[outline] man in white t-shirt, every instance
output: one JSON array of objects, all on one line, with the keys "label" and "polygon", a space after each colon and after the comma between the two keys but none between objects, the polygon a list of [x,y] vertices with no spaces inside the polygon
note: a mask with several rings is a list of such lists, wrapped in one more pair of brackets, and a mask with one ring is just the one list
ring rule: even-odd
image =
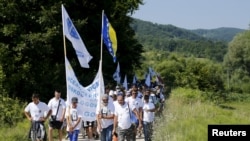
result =
[{"label": "man in white t-shirt", "polygon": [[[126,102],[130,105],[128,106],[132,106],[135,107],[139,114],[139,120],[138,118],[135,120],[138,120],[134,123],[133,123],[135,127],[135,132],[134,130],[135,134],[134,139],[136,138],[137,129],[139,133],[140,130],[141,132],[141,127],[137,127],[140,125],[138,124],[142,122],[142,108],[143,104],[141,99],[137,97],[137,93],[138,95],[137,90],[138,92],[137,88],[133,88],[131,91],[131,96],[125,99],[125,103]],[[134,117],[133,113],[132,114]]]},{"label": "man in white t-shirt", "polygon": [[51,112],[51,111],[47,105],[46,103],[40,101],[39,98],[39,94],[35,93],[32,96],[32,102],[31,102],[25,107],[24,111],[25,115],[30,122],[31,120],[31,127],[29,135],[29,138],[33,139],[31,140],[33,141],[37,141],[37,140],[41,141],[45,139],[46,137],[46,132],[45,128],[44,123],[49,116]]},{"label": "man in white t-shirt", "polygon": [[[128,141],[135,141],[135,139],[133,138],[135,135],[135,126],[132,125],[132,112],[135,114],[136,118],[140,119],[139,118],[139,114],[134,105],[128,105],[124,100],[124,95],[118,95],[117,98],[118,103],[115,108],[114,126],[112,133],[115,134],[117,128],[118,136],[118,140],[120,141],[124,141],[125,139]],[[139,126],[141,126],[141,123],[139,123]]]},{"label": "man in white t-shirt", "polygon": [[70,141],[77,141],[78,139],[79,132],[81,128],[82,120],[82,113],[79,106],[77,106],[78,102],[78,98],[77,97],[73,97],[71,100],[71,105],[66,108],[65,117],[66,117],[67,125],[67,129],[66,129],[68,133],[68,138],[69,136]]},{"label": "man in white t-shirt", "polygon": [[149,102],[149,97],[150,97],[149,95],[145,95],[144,98],[143,113],[143,123],[144,139],[146,141],[151,141],[152,139],[152,135],[153,129],[152,131],[153,127],[152,129],[154,119],[155,115],[154,117],[155,108],[154,104],[151,102]]},{"label": "man in white t-shirt", "polygon": [[100,130],[101,136],[101,141],[112,141],[112,133],[114,121],[114,112],[115,108],[114,107],[113,102],[109,102],[109,96],[105,94],[105,95],[102,96],[102,103],[100,107],[97,107],[96,113],[97,117],[97,128],[99,132]]},{"label": "man in white t-shirt", "polygon": [[58,129],[59,141],[62,141],[62,128],[65,117],[66,106],[65,102],[61,97],[61,92],[59,90],[55,90],[54,93],[54,97],[49,101],[48,106],[52,112],[51,115],[49,123],[49,141],[53,141],[53,129]]}]

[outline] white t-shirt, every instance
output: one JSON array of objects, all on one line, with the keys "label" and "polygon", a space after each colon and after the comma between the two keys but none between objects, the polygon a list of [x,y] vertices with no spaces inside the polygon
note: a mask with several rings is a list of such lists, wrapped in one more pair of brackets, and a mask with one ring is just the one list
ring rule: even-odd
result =
[{"label": "white t-shirt", "polygon": [[[106,116],[114,114],[115,110],[113,103],[111,103],[109,102],[107,106],[101,106],[101,110],[98,106],[97,109],[96,114],[99,114],[100,113]],[[102,128],[106,128],[114,123],[114,120],[112,119],[101,119],[101,124]]]},{"label": "white t-shirt", "polygon": [[[77,122],[78,118],[80,118],[80,122],[78,124],[74,129],[75,130],[79,130],[81,129],[82,119],[82,113],[79,107],[77,106],[76,108],[72,108],[72,106],[66,108],[65,117],[71,116],[71,123],[72,125],[70,126],[74,126]],[[66,130],[69,131],[69,128],[68,125]]]},{"label": "white t-shirt", "polygon": [[128,129],[131,125],[131,121],[130,116],[132,115],[130,115],[133,110],[134,108],[135,110],[135,107],[131,105],[132,106],[128,106],[128,105],[125,101],[125,104],[123,105],[118,104],[115,108],[115,116],[119,117],[118,118],[118,126],[123,129]]},{"label": "white t-shirt", "polygon": [[127,98],[126,97],[125,102],[126,102],[130,105],[128,106],[132,106],[133,105],[137,110],[138,112],[139,110],[139,108],[144,106],[143,105],[143,104],[141,99],[137,97],[135,98],[132,97],[132,96]]},{"label": "white t-shirt", "polygon": [[[48,106],[52,111],[52,114],[50,114],[55,116],[56,114],[59,102],[59,100],[55,99],[57,98],[53,98],[49,101]],[[67,109],[66,108],[66,105],[64,100],[61,98],[59,99],[62,101],[60,101],[59,110],[58,108],[57,118],[55,119],[60,120],[62,118],[63,110]]]},{"label": "white t-shirt", "polygon": [[143,121],[150,122],[154,121],[154,112],[148,112],[144,110],[147,110],[145,109],[150,110],[155,108],[154,104],[150,102],[146,103],[144,101],[143,110]]},{"label": "white t-shirt", "polygon": [[114,108],[116,109],[118,105],[119,106],[120,105],[117,100],[115,101],[113,101]]},{"label": "white t-shirt", "polygon": [[40,103],[36,104],[33,102],[30,103],[26,106],[24,111],[27,112],[29,112],[32,118],[32,120],[37,121],[39,121],[39,119],[46,116],[45,114],[48,113],[49,109],[50,110],[48,106],[43,102],[39,101],[39,102]]}]

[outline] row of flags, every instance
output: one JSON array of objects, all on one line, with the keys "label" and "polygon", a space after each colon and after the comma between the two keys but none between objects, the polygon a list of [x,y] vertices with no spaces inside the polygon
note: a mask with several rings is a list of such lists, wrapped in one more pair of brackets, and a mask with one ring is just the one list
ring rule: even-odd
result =
[{"label": "row of flags", "polygon": [[[145,76],[145,83],[147,87],[151,87],[151,81],[155,75],[156,82],[159,84],[163,84],[163,81],[159,74],[154,71],[150,66],[148,69],[148,71]],[[115,80],[117,84],[121,84],[121,75],[119,62],[118,61],[116,70],[113,75],[113,79]],[[125,75],[124,80],[122,84],[125,89],[127,90],[128,88],[127,75]],[[137,84],[138,80],[136,76],[136,75],[133,76],[133,80],[132,84]]]}]

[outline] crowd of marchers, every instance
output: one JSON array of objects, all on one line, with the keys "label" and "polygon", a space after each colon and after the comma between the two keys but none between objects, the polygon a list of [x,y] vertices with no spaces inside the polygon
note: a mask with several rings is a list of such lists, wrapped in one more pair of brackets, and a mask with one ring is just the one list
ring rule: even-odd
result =
[{"label": "crowd of marchers", "polygon": [[[113,88],[105,87],[105,94],[101,94],[101,103],[96,109],[96,120],[92,121],[85,121],[81,113],[85,110],[78,106],[78,97],[73,97],[68,104],[65,101],[61,96],[60,90],[54,90],[54,97],[49,100],[48,104],[39,100],[39,94],[33,93],[31,102],[25,107],[24,112],[27,119],[32,123],[29,132],[29,138],[33,141],[45,141],[47,140],[52,141],[54,137],[53,134],[53,130],[58,130],[58,140],[61,141],[65,138],[71,141],[77,141],[80,132],[84,138],[93,139],[91,140],[99,139],[102,141],[113,141],[117,140],[122,141],[135,141],[137,137],[143,137],[145,141],[151,141],[153,133],[154,125],[156,116],[161,116],[165,100],[164,89],[164,85],[157,85],[149,88],[145,86],[132,85],[131,87],[126,90],[123,86],[118,85]],[[66,137],[63,137],[63,131],[66,131]],[[46,120],[48,120],[48,126],[44,125]],[[45,128],[48,127],[48,130]]]}]

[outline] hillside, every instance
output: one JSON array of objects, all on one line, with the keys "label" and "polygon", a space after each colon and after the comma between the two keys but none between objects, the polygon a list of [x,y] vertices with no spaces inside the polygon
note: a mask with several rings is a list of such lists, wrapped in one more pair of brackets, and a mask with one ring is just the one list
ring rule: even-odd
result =
[{"label": "hillside", "polygon": [[145,51],[146,50],[152,50],[172,52],[176,52],[181,53],[186,55],[184,56],[194,56],[200,58],[206,58],[221,62],[223,61],[223,58],[227,50],[227,42],[218,40],[211,40],[207,38],[201,36],[196,33],[192,32],[189,30],[181,28],[176,27],[172,25],[163,25],[150,22],[144,21],[138,19],[134,19],[134,21],[131,25],[131,26],[134,30],[136,34],[136,37],[141,44],[143,45]]},{"label": "hillside", "polygon": [[236,34],[237,34],[244,31],[243,29],[235,28],[231,28],[221,27],[223,28],[209,29],[211,30],[207,29],[203,29],[189,30],[192,32],[202,37],[216,41],[223,41],[230,42]]},{"label": "hillside", "polygon": [[150,37],[150,36],[162,38],[162,37],[172,39],[178,38],[179,39],[196,40],[202,40],[206,39],[201,36],[195,33],[191,32],[188,30],[176,27],[172,25],[163,25],[146,21],[143,21],[138,19],[134,19],[134,21],[132,25],[131,25],[134,30],[135,30],[136,34],[142,36],[146,36]]}]

